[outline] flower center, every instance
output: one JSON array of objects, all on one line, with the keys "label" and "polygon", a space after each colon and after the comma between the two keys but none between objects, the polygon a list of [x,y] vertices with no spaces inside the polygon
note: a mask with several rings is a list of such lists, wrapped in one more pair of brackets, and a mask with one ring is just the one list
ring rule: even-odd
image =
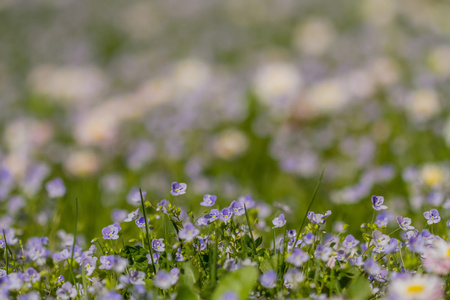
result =
[{"label": "flower center", "polygon": [[420,293],[424,290],[424,286],[419,284],[415,284],[417,285],[412,285],[407,288],[407,293],[412,294],[416,294]]}]

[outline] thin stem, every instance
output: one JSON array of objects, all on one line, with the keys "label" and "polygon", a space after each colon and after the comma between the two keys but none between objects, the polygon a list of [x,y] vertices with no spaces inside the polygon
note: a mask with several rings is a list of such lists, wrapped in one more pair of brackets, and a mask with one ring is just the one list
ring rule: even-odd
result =
[{"label": "thin stem", "polygon": [[72,247],[71,258],[70,265],[70,271],[73,282],[76,283],[75,277],[73,271],[73,261],[75,245],[76,241],[77,231],[78,217],[79,213],[78,204],[78,200],[76,197],[76,218],[74,235]]},{"label": "thin stem", "polygon": [[146,212],[144,204],[143,194],[142,193],[141,188],[139,188],[140,195],[141,199],[141,203],[144,216],[145,226],[146,230],[147,240],[149,250],[152,264],[154,273],[156,273],[156,269],[153,258],[153,254],[151,245],[150,240],[149,232],[148,228],[148,224]]},{"label": "thin stem", "polygon": [[4,229],[2,229],[3,233],[3,236],[5,244],[5,248],[6,264],[6,272],[7,276],[9,273],[8,268],[9,270],[9,258],[8,253],[7,251],[8,247],[6,239],[6,235]]},{"label": "thin stem", "polygon": [[304,216],[304,217],[298,231],[296,238],[294,242],[294,245],[296,245],[297,241],[298,240],[302,230],[307,217],[309,211],[314,201],[318,190],[322,180],[324,174],[325,168],[325,166],[324,166],[321,173],[320,177],[315,189],[312,197],[309,204]]},{"label": "thin stem", "polygon": [[254,239],[252,232],[252,230],[249,217],[247,209],[245,203],[244,204],[244,208],[247,222],[249,230],[250,236],[252,240],[253,252],[256,252],[256,247]]},{"label": "thin stem", "polygon": [[275,231],[275,227],[273,230],[273,255],[277,254],[276,253],[276,240]]}]

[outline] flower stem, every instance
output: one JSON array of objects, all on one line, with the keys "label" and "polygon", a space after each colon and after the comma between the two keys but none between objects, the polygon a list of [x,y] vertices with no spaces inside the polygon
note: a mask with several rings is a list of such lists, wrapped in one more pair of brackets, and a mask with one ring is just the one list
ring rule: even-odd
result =
[{"label": "flower stem", "polygon": [[156,269],[153,258],[153,254],[151,245],[150,240],[147,217],[144,202],[144,200],[141,188],[139,188],[140,195],[142,208],[144,216],[145,225],[147,240],[148,246],[152,264],[153,269],[154,273],[156,273]]},{"label": "flower stem", "polygon": [[297,241],[298,240],[302,230],[307,217],[309,211],[315,199],[317,192],[322,180],[324,173],[325,169],[325,165],[322,169],[322,171],[318,182],[314,191],[311,199],[300,226],[298,231],[297,234],[296,238],[294,242],[294,245],[296,245]]},{"label": "flower stem", "polygon": [[247,222],[249,230],[250,236],[252,240],[253,252],[256,252],[256,247],[254,239],[252,232],[252,230],[249,217],[247,209],[245,203],[244,204],[244,208]]}]

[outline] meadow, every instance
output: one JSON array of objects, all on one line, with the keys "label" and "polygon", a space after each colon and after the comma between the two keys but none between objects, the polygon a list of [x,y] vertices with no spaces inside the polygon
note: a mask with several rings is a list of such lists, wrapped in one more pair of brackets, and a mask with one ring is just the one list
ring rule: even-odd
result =
[{"label": "meadow", "polygon": [[152,1],[0,0],[0,225],[0,299],[424,299],[450,298],[450,84],[450,5],[444,1],[340,0],[275,1],[161,0]]}]

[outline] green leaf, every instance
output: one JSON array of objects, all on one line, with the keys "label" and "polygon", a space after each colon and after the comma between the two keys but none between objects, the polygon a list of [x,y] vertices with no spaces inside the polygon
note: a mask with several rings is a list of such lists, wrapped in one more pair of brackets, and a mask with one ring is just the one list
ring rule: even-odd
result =
[{"label": "green leaf", "polygon": [[356,278],[351,282],[351,283],[348,290],[348,297],[351,299],[359,299],[357,300],[367,299],[371,294],[370,284],[369,283],[367,279],[361,276]]},{"label": "green leaf", "polygon": [[262,236],[258,237],[255,241],[255,246],[258,247],[261,245],[262,241]]},{"label": "green leaf", "polygon": [[276,269],[277,263],[276,258],[278,257],[274,256],[272,258],[268,258],[261,262],[259,268],[263,273],[267,272],[267,271]]},{"label": "green leaf", "polygon": [[187,278],[190,276],[185,274],[181,276],[180,277],[178,285],[176,300],[199,300],[200,298],[198,294],[196,294],[191,283],[192,278]]},{"label": "green leaf", "polygon": [[186,284],[190,286],[194,286],[198,279],[200,274],[199,273],[197,269],[193,266],[191,261],[189,261],[184,264],[184,275]]},{"label": "green leaf", "polygon": [[250,292],[255,285],[258,275],[258,270],[254,267],[244,267],[234,272],[229,273],[223,278],[221,279],[219,284],[215,290],[212,297],[213,300],[217,300],[221,298],[227,292],[231,291],[235,293],[239,299],[243,300],[247,299]]}]

